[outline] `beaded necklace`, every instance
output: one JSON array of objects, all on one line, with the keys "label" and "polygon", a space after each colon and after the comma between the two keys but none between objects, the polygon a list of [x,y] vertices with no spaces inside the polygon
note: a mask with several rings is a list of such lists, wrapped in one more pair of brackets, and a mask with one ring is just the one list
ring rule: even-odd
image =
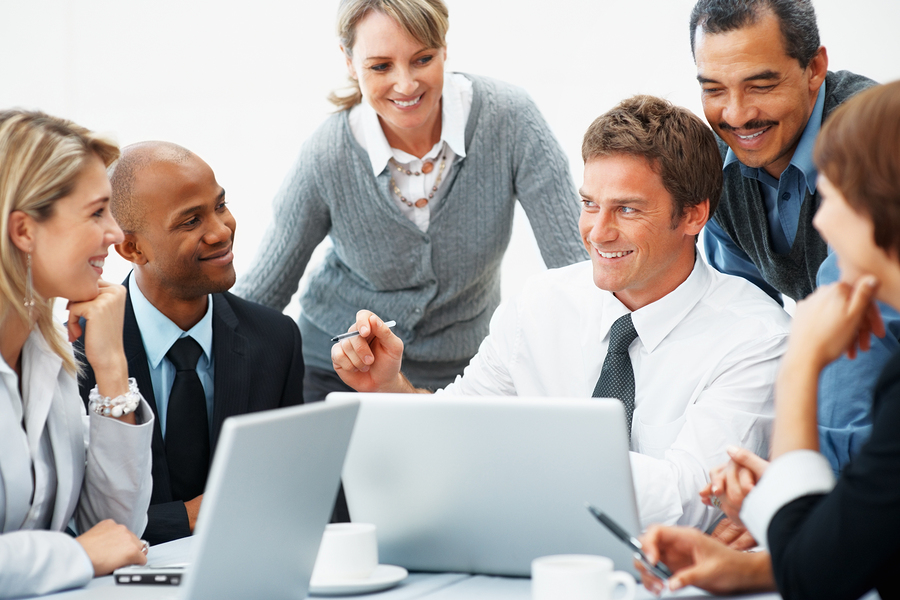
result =
[{"label": "beaded necklace", "polygon": [[[446,165],[445,155],[442,153],[438,160],[442,161],[441,162],[438,175],[430,193],[425,197],[420,198],[413,202],[404,197],[396,183],[393,176],[391,176],[390,182],[394,192],[404,204],[410,207],[424,208],[434,196],[441,182],[443,173]],[[423,163],[422,172],[402,168],[392,157],[388,160],[397,170],[404,173],[409,176],[419,176],[423,173],[428,174],[433,170],[434,163],[430,162]]]}]

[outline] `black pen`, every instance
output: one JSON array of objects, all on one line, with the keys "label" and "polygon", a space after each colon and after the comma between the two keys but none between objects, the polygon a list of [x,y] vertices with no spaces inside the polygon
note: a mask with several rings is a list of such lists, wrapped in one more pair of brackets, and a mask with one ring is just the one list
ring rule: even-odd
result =
[{"label": "black pen", "polygon": [[586,502],[585,504],[590,513],[614,535],[621,540],[634,551],[634,558],[640,562],[647,570],[657,577],[664,581],[673,576],[671,571],[662,561],[652,566],[643,551],[641,542],[636,538],[632,536],[607,515],[598,509]]},{"label": "black pen", "polygon": [[[332,338],[331,337],[331,342],[337,342],[346,339],[358,336],[361,334],[358,330],[350,332],[338,335]],[[396,322],[393,320],[384,323],[387,327],[391,328],[395,326]]]}]

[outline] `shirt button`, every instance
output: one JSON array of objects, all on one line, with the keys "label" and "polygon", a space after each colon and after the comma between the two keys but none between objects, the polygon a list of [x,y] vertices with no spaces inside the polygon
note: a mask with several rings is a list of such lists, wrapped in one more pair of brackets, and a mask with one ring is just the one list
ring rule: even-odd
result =
[{"label": "shirt button", "polygon": [[791,194],[786,192],[782,194],[782,200],[788,200],[791,198]]}]

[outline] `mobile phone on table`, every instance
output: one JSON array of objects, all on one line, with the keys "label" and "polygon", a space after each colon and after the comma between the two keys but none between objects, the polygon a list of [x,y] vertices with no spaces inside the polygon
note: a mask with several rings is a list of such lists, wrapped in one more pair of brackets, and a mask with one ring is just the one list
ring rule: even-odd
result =
[{"label": "mobile phone on table", "polygon": [[586,503],[587,510],[615,536],[622,541],[632,549],[634,553],[634,558],[640,562],[648,571],[660,579],[665,581],[672,576],[671,570],[663,563],[658,561],[656,565],[651,565],[642,549],[641,542],[636,538],[632,536],[607,515],[592,505]]},{"label": "mobile phone on table", "polygon": [[163,585],[180,585],[185,570],[186,564],[174,564],[163,566],[133,566],[123,567],[115,570],[113,574],[117,584],[140,584]]}]

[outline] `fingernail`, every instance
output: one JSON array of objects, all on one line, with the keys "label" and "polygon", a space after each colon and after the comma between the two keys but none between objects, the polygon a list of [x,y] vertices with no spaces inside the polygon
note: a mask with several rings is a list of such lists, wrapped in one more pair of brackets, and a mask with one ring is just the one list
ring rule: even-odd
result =
[{"label": "fingernail", "polygon": [[739,453],[741,449],[738,447],[732,445],[728,445],[730,446],[727,446],[726,450],[729,455],[733,455]]},{"label": "fingernail", "polygon": [[668,581],[668,586],[671,591],[674,591],[679,589],[683,586],[679,580],[672,578],[671,577]]},{"label": "fingernail", "polygon": [[369,328],[366,326],[364,326],[360,328],[360,335],[364,337],[365,337],[369,335]]}]

